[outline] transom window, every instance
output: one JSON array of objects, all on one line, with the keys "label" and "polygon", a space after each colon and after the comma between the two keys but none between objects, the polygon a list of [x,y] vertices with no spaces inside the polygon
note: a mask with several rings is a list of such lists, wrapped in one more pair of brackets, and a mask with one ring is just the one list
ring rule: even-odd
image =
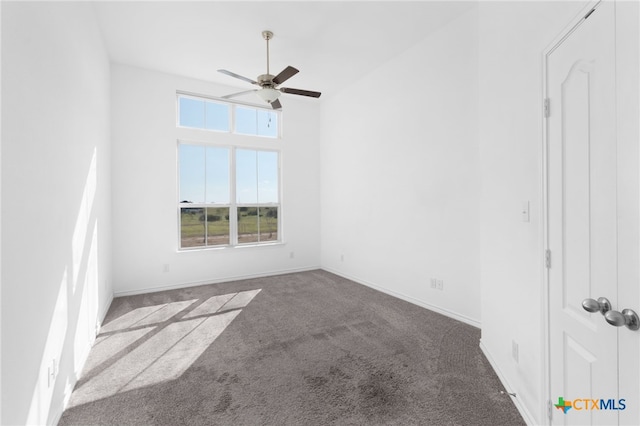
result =
[{"label": "transom window", "polygon": [[178,93],[177,123],[179,127],[191,128],[255,136],[274,138],[279,137],[279,113],[276,111],[230,103],[219,100]]}]

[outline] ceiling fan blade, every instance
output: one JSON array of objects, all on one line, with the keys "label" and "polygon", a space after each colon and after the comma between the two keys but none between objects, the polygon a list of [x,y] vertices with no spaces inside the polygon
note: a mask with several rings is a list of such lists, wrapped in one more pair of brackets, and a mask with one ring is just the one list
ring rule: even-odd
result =
[{"label": "ceiling fan blade", "polygon": [[290,78],[299,72],[299,70],[291,66],[287,66],[284,70],[279,73],[275,78],[272,79],[273,83],[277,85],[282,83]]},{"label": "ceiling fan blade", "polygon": [[249,90],[235,93],[223,96],[220,98],[227,99],[243,95],[248,93],[252,93],[257,91],[259,89],[251,89],[253,90]]},{"label": "ceiling fan blade", "polygon": [[237,74],[227,70],[221,69],[219,69],[218,72],[220,72],[229,76],[248,82],[252,84],[258,84],[257,82],[248,78]]},{"label": "ceiling fan blade", "polygon": [[275,100],[270,103],[270,104],[274,110],[278,110],[282,109],[282,106],[279,100],[280,99],[275,99]]},{"label": "ceiling fan blade", "polygon": [[284,93],[299,95],[311,97],[318,98],[321,96],[321,92],[310,91],[306,90],[290,88],[279,88],[280,91]]}]

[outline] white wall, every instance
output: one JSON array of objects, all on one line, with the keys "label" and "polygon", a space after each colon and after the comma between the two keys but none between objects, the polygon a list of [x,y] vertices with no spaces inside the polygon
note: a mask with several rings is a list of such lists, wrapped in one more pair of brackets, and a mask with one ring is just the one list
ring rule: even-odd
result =
[{"label": "white wall", "polygon": [[[478,205],[480,192],[477,138],[478,51],[477,40],[477,10],[473,9],[365,76],[361,80],[322,104],[321,172],[322,176],[322,267],[331,271],[479,326],[480,312],[479,227]],[[443,279],[443,291],[431,289],[430,278]]]},{"label": "white wall", "polygon": [[[114,287],[116,294],[129,294],[161,289],[314,268],[319,267],[319,159],[318,150],[319,130],[318,107],[315,101],[298,100],[295,96],[283,96],[283,138],[279,140],[260,138],[242,138],[241,143],[251,146],[281,149],[283,189],[282,202],[283,233],[285,244],[272,246],[178,251],[176,149],[178,137],[190,140],[207,140],[214,143],[228,143],[230,136],[212,132],[176,128],[176,90],[185,91],[212,96],[219,96],[239,91],[238,89],[117,64],[112,64],[113,205]],[[169,272],[164,272],[164,264],[169,265]]]},{"label": "white wall", "polygon": [[[95,337],[96,325],[102,318],[111,300],[110,226],[109,101],[109,65],[91,6],[80,3],[58,3],[2,2],[2,289],[2,424],[52,424],[59,417]],[[55,382],[48,386],[47,369],[54,359],[59,371]]]},{"label": "white wall", "polygon": [[[517,393],[517,398],[529,420],[538,423],[544,423],[545,391],[542,387],[544,377],[543,364],[543,293],[544,249],[542,237],[542,140],[542,52],[587,2],[479,2],[479,143],[482,190],[480,215],[482,294],[482,347],[512,392]],[[530,201],[530,222],[521,221],[521,208],[524,201]],[[516,341],[519,348],[519,363],[512,359],[512,341]]]}]

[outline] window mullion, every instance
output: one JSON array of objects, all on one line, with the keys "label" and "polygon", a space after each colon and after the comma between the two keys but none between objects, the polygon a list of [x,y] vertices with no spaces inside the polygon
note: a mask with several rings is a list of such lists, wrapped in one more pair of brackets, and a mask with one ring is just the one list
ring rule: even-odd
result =
[{"label": "window mullion", "polygon": [[204,191],[203,195],[204,211],[204,216],[205,246],[209,246],[209,239],[207,211],[207,206],[206,208],[207,200],[207,153],[207,148],[208,147],[204,146]]},{"label": "window mullion", "polygon": [[229,212],[230,238],[230,243],[233,247],[238,244],[238,224],[237,222],[238,216],[236,188],[236,147],[230,147],[230,168],[229,166],[230,173],[230,207]]},{"label": "window mullion", "polygon": [[236,106],[232,104],[230,110],[230,115],[229,119],[230,121],[229,125],[230,133],[235,133],[235,120],[236,110]]},{"label": "window mullion", "polygon": [[278,153],[277,174],[278,183],[277,192],[277,204],[276,202],[277,210],[277,216],[276,220],[278,232],[278,239],[283,241],[282,224],[282,207],[281,209],[282,201],[282,171],[281,169],[282,165],[281,163],[282,159],[280,153]]},{"label": "window mullion", "polygon": [[[259,169],[258,160],[259,162],[258,149],[255,152],[255,165],[256,187],[256,197],[257,207],[256,205],[257,214],[256,218],[257,222],[257,239],[259,243],[261,239],[260,224],[260,206],[259,208],[260,203],[259,180]],[[257,113],[256,116],[257,118]]]},{"label": "window mullion", "polygon": [[208,102],[204,101],[203,112],[203,117],[204,129],[208,128],[207,127],[207,103]]}]

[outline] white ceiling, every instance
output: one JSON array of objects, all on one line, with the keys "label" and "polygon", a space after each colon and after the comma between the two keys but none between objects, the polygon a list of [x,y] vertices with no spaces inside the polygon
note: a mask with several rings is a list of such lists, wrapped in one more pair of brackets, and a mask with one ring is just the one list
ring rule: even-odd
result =
[{"label": "white ceiling", "polygon": [[[365,73],[400,53],[476,5],[476,1],[346,1],[299,1],[286,2],[268,1],[194,1],[95,2],[95,9],[112,61],[223,84],[236,87],[240,90],[256,88],[250,84],[216,72],[222,68],[253,79],[266,72],[266,44],[261,35],[262,30],[272,30],[275,36],[270,42],[270,72],[275,75],[289,64],[299,69],[300,73],[288,80],[284,86],[323,92],[324,97],[329,96],[357,79]],[[403,70],[398,70],[398,79],[402,78]]]}]

